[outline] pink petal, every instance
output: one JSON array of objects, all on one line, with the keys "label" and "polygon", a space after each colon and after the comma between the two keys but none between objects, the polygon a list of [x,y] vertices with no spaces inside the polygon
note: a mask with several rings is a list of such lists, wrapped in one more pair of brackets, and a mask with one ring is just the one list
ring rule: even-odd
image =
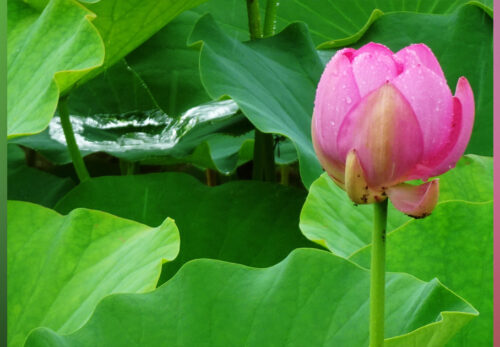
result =
[{"label": "pink petal", "polygon": [[348,152],[354,149],[356,150],[366,175],[366,179],[370,186],[374,188],[387,187],[401,182],[405,179],[405,175],[410,172],[421,159],[423,144],[422,134],[416,117],[410,105],[398,90],[391,83],[386,83],[380,88],[366,96],[345,118],[340,128],[338,139],[338,146],[342,161],[344,161]]},{"label": "pink petal", "polygon": [[451,132],[453,119],[453,105],[451,92],[445,80],[429,69],[424,66],[416,66],[405,71],[393,80],[392,82],[399,90],[410,104],[418,120],[423,136],[423,149],[422,164],[427,166],[436,159],[447,144]]},{"label": "pink petal", "polygon": [[455,95],[453,98],[454,102],[454,116],[452,124],[452,131],[448,140],[448,145],[443,152],[444,159],[440,160],[438,164],[433,167],[428,174],[428,177],[437,176],[449,170],[455,166],[457,162],[463,154],[469,142],[473,126],[475,114],[475,108],[473,92],[469,83],[465,77],[460,77],[457,84]]},{"label": "pink petal", "polygon": [[338,160],[338,158],[333,158],[329,156],[324,152],[322,148],[323,146],[318,142],[318,138],[315,134],[315,127],[312,127],[312,136],[313,146],[316,154],[322,166],[332,179],[338,185],[343,189],[345,189],[344,184],[345,179],[344,176],[345,167],[343,163]]},{"label": "pink petal", "polygon": [[368,53],[378,54],[382,55],[386,55],[392,57],[393,53],[388,47],[382,44],[377,43],[373,42],[370,42],[361,47],[357,50],[355,51],[354,56],[357,56],[361,54]]},{"label": "pink petal", "polygon": [[405,70],[415,66],[421,64],[428,68],[439,76],[445,79],[445,77],[441,67],[438,61],[429,47],[422,43],[420,44],[413,44],[398,51],[393,57],[402,64]]},{"label": "pink petal", "polygon": [[339,159],[336,140],[339,128],[345,116],[348,112],[360,99],[359,92],[353,74],[350,60],[346,55],[353,54],[354,49],[344,49],[337,52],[330,62],[327,65],[323,73],[317,88],[312,123],[312,127],[313,141],[320,160],[324,168],[328,171],[329,163],[334,162],[343,167],[344,161]]},{"label": "pink petal", "polygon": [[360,92],[361,98],[381,86],[384,83],[393,79],[398,73],[398,68],[391,52],[388,48],[382,45],[372,43],[362,47],[361,49],[356,52],[352,65],[354,74]]},{"label": "pink petal", "polygon": [[417,186],[406,184],[401,184],[390,188],[386,191],[388,196],[395,208],[408,215],[415,218],[423,218],[431,214],[438,201],[439,191],[439,180],[437,179]]}]

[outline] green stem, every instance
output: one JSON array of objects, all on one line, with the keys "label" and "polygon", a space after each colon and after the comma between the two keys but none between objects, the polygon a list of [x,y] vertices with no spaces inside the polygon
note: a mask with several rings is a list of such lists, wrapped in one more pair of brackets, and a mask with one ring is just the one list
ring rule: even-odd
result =
[{"label": "green stem", "polygon": [[276,17],[277,9],[279,2],[276,0],[267,0],[266,11],[264,23],[264,37],[274,36],[276,29]]},{"label": "green stem", "polygon": [[206,180],[207,186],[209,186],[213,187],[217,185],[217,172],[211,169],[207,168],[205,171],[206,176]]},{"label": "green stem", "polygon": [[250,38],[253,40],[262,37],[262,34],[260,20],[259,4],[258,0],[247,0],[247,9]]},{"label": "green stem", "polygon": [[[253,180],[274,181],[275,177],[274,148],[274,140],[272,134],[265,134],[256,129],[255,132],[253,172]],[[253,40],[263,37],[262,33],[260,15],[258,0],[247,0],[247,9],[250,37]],[[274,15],[268,14],[266,12],[266,22],[270,20],[269,18],[275,17],[276,13],[274,8]],[[270,36],[275,32],[271,31],[266,33],[266,36]],[[269,10],[269,1],[268,3],[267,10]]]},{"label": "green stem", "polygon": [[254,153],[253,164],[253,180],[259,180],[273,182],[275,181],[275,173],[274,150],[274,140],[272,134],[261,133],[258,129],[255,129]]},{"label": "green stem", "polygon": [[60,98],[58,106],[59,110],[59,114],[67,145],[68,150],[72,159],[73,164],[80,183],[90,179],[90,176],[88,172],[78,147],[76,141],[71,123],[68,109],[67,104],[67,96]]},{"label": "green stem", "polygon": [[138,166],[136,162],[131,162],[127,160],[121,159],[119,160],[120,170],[122,175],[133,175],[136,173],[137,169]]},{"label": "green stem", "polygon": [[289,185],[290,167],[289,165],[281,165],[280,169],[281,177],[281,184],[287,186]]},{"label": "green stem", "polygon": [[374,226],[372,238],[370,293],[370,323],[369,328],[370,342],[369,347],[383,347],[384,343],[384,320],[385,298],[385,262],[387,211],[387,199],[382,202],[374,204]]}]

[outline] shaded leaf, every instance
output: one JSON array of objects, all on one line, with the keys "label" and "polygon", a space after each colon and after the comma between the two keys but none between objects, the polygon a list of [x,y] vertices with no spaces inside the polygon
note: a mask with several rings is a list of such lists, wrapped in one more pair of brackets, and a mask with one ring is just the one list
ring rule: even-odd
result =
[{"label": "shaded leaf", "polygon": [[165,278],[169,278],[187,261],[198,258],[211,258],[229,261],[257,267],[272,265],[281,260],[292,250],[299,247],[314,247],[314,245],[303,237],[298,228],[298,217],[305,198],[305,192],[293,188],[253,181],[235,181],[214,187],[206,187],[189,175],[176,173],[95,178],[78,186],[57,204],[56,210],[66,213],[78,207],[86,207],[106,211],[116,215],[152,225],[156,225],[168,216],[174,219],[180,231],[182,240],[180,253],[174,262],[165,265]]},{"label": "shaded leaf", "polygon": [[88,80],[114,64],[152,36],[169,22],[182,12],[202,3],[207,0],[164,0],[160,1],[152,0],[103,0],[95,2],[88,2],[84,5],[97,16],[94,24],[98,30],[106,46],[106,54],[104,63],[100,68],[93,71],[84,79]]},{"label": "shaded leaf", "polygon": [[[308,26],[315,44],[325,47],[337,47],[350,44],[356,41],[377,18],[379,13],[404,12],[413,12],[439,14],[450,13],[462,5],[470,2],[469,0],[447,1],[428,0],[412,1],[370,0],[339,0],[335,1],[325,0],[306,1],[302,0],[290,0],[286,1],[280,1],[277,10],[277,27],[278,33],[291,23],[297,21],[305,22]],[[200,14],[211,13],[223,30],[229,35],[243,41],[249,39],[248,28],[248,22],[245,2],[237,0],[211,0],[191,10]],[[471,1],[488,13],[492,18],[492,0]],[[265,6],[261,5],[261,17],[264,18]]]},{"label": "shaded leaf", "polygon": [[190,43],[204,41],[200,58],[200,66],[202,82],[210,96],[215,99],[228,94],[238,105],[247,118],[260,130],[264,132],[284,135],[294,142],[297,150],[302,181],[307,188],[320,174],[321,168],[312,148],[310,128],[315,91],[323,66],[312,44],[306,27],[302,24],[293,24],[277,36],[249,43],[242,43],[224,34],[210,16],[204,16],[197,23],[190,38]]},{"label": "shaded leaf", "polygon": [[30,167],[26,164],[25,153],[20,147],[14,144],[8,144],[7,149],[8,162],[7,193],[8,200],[16,200],[32,202],[38,204],[48,207],[53,207],[57,201],[61,199],[68,191],[72,189],[75,185],[71,178],[66,177],[64,178],[53,175],[47,172]]},{"label": "shaded leaf", "polygon": [[192,30],[199,15],[191,11],[186,11],[179,16],[126,57],[127,62],[137,75],[144,81],[162,109],[171,116],[177,116],[188,109],[209,101],[210,99],[201,83],[199,71],[199,49],[187,46],[187,39]]}]

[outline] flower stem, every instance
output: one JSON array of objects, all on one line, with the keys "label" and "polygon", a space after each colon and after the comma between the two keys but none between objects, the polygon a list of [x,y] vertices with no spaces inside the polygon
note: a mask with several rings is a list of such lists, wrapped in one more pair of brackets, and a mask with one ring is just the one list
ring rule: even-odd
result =
[{"label": "flower stem", "polygon": [[90,179],[90,176],[88,172],[78,147],[76,141],[71,123],[68,109],[67,104],[67,96],[60,97],[58,106],[59,110],[59,114],[67,145],[68,150],[72,159],[73,165],[79,180],[83,182]]},{"label": "flower stem", "polygon": [[370,312],[369,335],[369,347],[383,347],[384,343],[384,320],[385,298],[385,262],[387,211],[387,199],[382,202],[374,204],[374,227],[372,237],[371,270],[370,289]]},{"label": "flower stem", "polygon": [[261,23],[260,19],[259,4],[259,0],[247,0],[247,11],[250,37],[252,40],[263,37],[262,36]]},{"label": "flower stem", "polygon": [[267,0],[266,9],[266,11],[264,23],[264,33],[263,31],[264,37],[274,36],[276,29],[276,16],[277,8],[279,4],[278,0]]}]

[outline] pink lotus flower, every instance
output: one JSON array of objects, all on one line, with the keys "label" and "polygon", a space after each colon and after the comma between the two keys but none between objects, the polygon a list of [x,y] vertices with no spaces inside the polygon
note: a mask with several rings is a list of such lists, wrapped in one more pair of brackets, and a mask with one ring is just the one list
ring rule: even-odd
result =
[{"label": "pink lotus flower", "polygon": [[424,44],[409,45],[395,54],[382,44],[370,43],[357,50],[349,48],[338,51],[327,65],[317,88],[312,125],[312,137],[315,150],[323,167],[336,183],[344,189],[355,203],[373,203],[389,198],[398,210],[415,217],[425,217],[432,211],[438,201],[439,183],[437,178],[417,186],[403,183],[410,180],[421,179],[426,181],[451,169],[463,154],[470,138],[474,119],[474,96],[466,77],[459,77],[454,97],[451,93],[440,65],[431,50]]}]

